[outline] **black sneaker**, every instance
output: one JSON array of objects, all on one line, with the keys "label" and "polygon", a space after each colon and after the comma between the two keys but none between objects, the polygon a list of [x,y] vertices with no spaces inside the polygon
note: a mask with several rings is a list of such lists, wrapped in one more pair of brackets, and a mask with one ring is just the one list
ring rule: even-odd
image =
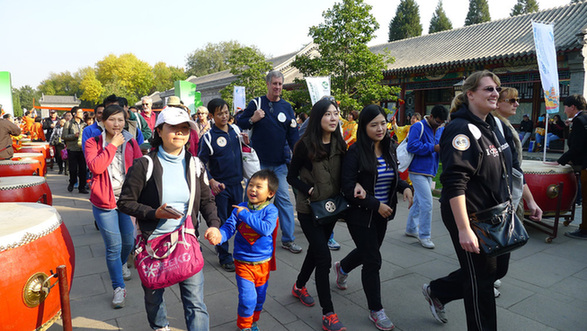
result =
[{"label": "black sneaker", "polygon": [[87,194],[90,192],[84,188],[83,188],[79,190],[79,193],[83,194]]},{"label": "black sneaker", "polygon": [[225,271],[230,272],[235,272],[235,266],[233,262],[229,263],[221,264],[221,266]]},{"label": "black sneaker", "polygon": [[347,330],[345,326],[339,321],[337,314],[331,312],[323,316],[322,322],[322,326],[323,330],[328,331],[345,331]]},{"label": "black sneaker", "polygon": [[69,184],[67,188],[68,192],[72,192],[73,190],[73,185]]},{"label": "black sneaker", "polygon": [[306,287],[305,286],[300,289],[298,289],[294,283],[293,287],[292,288],[292,295],[297,298],[299,298],[302,304],[309,307],[313,306],[315,303],[314,299],[309,294]]},{"label": "black sneaker", "polygon": [[575,239],[578,239],[587,240],[587,231],[584,231],[580,229],[577,229],[577,230],[570,232],[565,232],[565,236]]}]

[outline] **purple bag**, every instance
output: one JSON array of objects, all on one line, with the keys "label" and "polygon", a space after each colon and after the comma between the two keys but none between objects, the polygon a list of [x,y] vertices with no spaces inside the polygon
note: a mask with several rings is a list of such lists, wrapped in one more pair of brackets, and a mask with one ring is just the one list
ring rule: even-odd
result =
[{"label": "purple bag", "polygon": [[67,148],[66,150],[65,148],[61,150],[61,156],[62,160],[66,160],[68,159],[68,155]]},{"label": "purple bag", "polygon": [[156,238],[147,240],[139,233],[136,238],[135,261],[135,265],[140,278],[144,286],[151,289],[158,289],[167,287],[176,284],[189,278],[202,270],[204,261],[198,240],[196,236],[191,216],[187,216],[184,224],[174,231]]}]

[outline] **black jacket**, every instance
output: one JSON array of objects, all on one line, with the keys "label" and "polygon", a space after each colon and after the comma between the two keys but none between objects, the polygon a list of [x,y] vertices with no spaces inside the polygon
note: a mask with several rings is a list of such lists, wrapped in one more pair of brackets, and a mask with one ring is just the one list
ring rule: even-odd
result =
[{"label": "black jacket", "polygon": [[569,150],[562,155],[558,160],[558,163],[564,165],[571,162],[576,166],[581,166],[582,169],[587,169],[587,111],[581,111],[572,121],[572,123],[568,139],[568,144]]},{"label": "black jacket", "polygon": [[[489,208],[510,199],[508,184],[511,188],[511,176],[514,160],[511,148],[495,124],[495,118],[489,113],[484,121],[473,115],[465,104],[461,109],[451,114],[451,120],[447,125],[441,137],[440,144],[441,151],[440,156],[443,168],[440,179],[443,186],[440,202],[448,204],[451,198],[462,195],[466,195],[467,211],[470,213]],[[505,134],[511,134],[510,130],[504,130]],[[503,169],[502,158],[505,165],[506,170]]]},{"label": "black jacket", "polygon": [[[347,212],[346,222],[349,223],[370,227],[372,222],[374,213],[378,213],[380,202],[375,198],[374,193],[375,184],[377,180],[377,173],[360,170],[360,160],[359,147],[355,142],[349,149],[343,161],[341,185],[343,194],[350,203],[351,207]],[[393,214],[387,220],[393,219],[396,213],[397,197],[397,193],[402,193],[405,189],[410,187],[407,183],[399,178],[398,165],[395,151],[396,147],[393,141],[391,147],[391,152],[393,160],[392,166],[395,175],[391,187],[388,204],[393,210]],[[366,199],[359,199],[354,197],[354,189],[357,182],[366,190],[367,194]]]},{"label": "black jacket", "polygon": [[[132,167],[128,170],[117,205],[120,211],[129,215],[136,217],[140,230],[146,239],[155,230],[159,220],[155,216],[156,209],[162,205],[161,199],[162,195],[162,167],[157,155],[157,149],[149,154],[153,162],[153,171],[149,180],[145,182],[147,173],[148,161],[146,158],[142,157],[135,160]],[[191,214],[197,236],[198,232],[197,216],[200,211],[209,227],[220,227],[220,220],[217,215],[217,211],[214,199],[209,186],[205,169],[203,163],[186,151],[185,155],[186,161],[186,177],[180,174],[178,174],[178,181],[187,178],[189,188],[190,182],[189,169],[191,165],[196,167],[197,180],[195,187],[196,191],[193,203],[193,208]],[[196,164],[191,164],[196,160]]]}]

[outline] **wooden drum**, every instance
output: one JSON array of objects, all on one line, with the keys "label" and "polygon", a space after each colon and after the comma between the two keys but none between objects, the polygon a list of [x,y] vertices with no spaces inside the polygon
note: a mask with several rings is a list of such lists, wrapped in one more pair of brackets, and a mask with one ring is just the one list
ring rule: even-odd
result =
[{"label": "wooden drum", "polygon": [[25,142],[22,143],[18,152],[24,153],[27,152],[42,152],[46,160],[46,164],[53,170],[53,159],[55,152],[54,146],[52,146],[47,142]]},{"label": "wooden drum", "polygon": [[0,202],[34,202],[32,203],[40,202],[48,205],[52,205],[52,194],[48,184],[47,183],[45,178],[41,176],[14,176],[12,177],[0,177]]},{"label": "wooden drum", "polygon": [[34,159],[38,160],[41,164],[42,168],[42,174],[38,174],[41,176],[45,176],[47,172],[47,170],[46,161],[43,153],[14,153],[12,158],[10,159],[16,161],[21,160]]},{"label": "wooden drum", "polygon": [[[568,165],[564,166],[540,161],[524,160],[522,163],[522,168],[524,172],[526,182],[537,204],[543,211],[545,216],[553,215],[556,213],[559,194],[561,197],[562,195],[560,213],[570,211],[575,200],[577,191],[577,181],[572,167]],[[563,191],[559,192],[557,185],[561,182],[563,183]]]},{"label": "wooden drum", "polygon": [[58,212],[53,207],[34,203],[0,203],[0,261],[3,271],[3,279],[0,283],[0,292],[2,296],[0,303],[0,325],[2,330],[45,330],[56,320],[60,317],[61,309],[59,291],[59,286],[50,287],[56,283],[57,278],[52,276],[60,265],[66,265],[68,283],[71,288],[75,264],[75,255],[72,239]]},{"label": "wooden drum", "polygon": [[16,161],[10,160],[0,160],[0,177],[17,176],[38,176],[42,174],[42,168],[41,164],[38,160],[34,159],[27,159],[23,160]]}]

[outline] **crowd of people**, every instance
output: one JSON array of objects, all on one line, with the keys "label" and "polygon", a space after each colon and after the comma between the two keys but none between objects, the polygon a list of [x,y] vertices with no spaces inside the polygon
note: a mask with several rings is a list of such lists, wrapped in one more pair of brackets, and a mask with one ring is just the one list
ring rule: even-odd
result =
[{"label": "crowd of people", "polygon": [[[347,290],[352,271],[359,267],[370,319],[379,331],[395,328],[382,303],[380,272],[382,264],[381,248],[389,222],[396,216],[399,193],[410,208],[404,235],[417,238],[423,248],[434,249],[431,232],[433,180],[442,162],[441,218],[451,237],[460,268],[421,287],[433,317],[440,323],[448,323],[444,305],[463,298],[468,330],[496,330],[496,285],[507,273],[510,253],[492,257],[481,251],[479,240],[470,225],[469,216],[508,201],[520,212],[524,200],[532,220],[540,220],[543,214],[523,180],[521,149],[534,127],[525,114],[518,133],[509,121],[519,106],[517,89],[501,87],[500,79],[490,71],[475,72],[464,81],[462,92],[454,98],[450,111],[438,104],[424,117],[413,116],[410,125],[399,128],[382,107],[372,104],[343,118],[337,100],[326,96],[314,104],[308,116],[295,114],[290,103],[281,98],[284,76],[276,70],[266,76],[267,94],[253,99],[241,113],[232,118],[227,101],[217,98],[197,109],[194,118],[178,97],[170,97],[165,108],[158,114],[152,110],[152,98],[142,98],[142,110],[128,106],[126,99],[111,95],[95,108],[92,117],[76,106],[60,119],[54,110],[46,119],[36,120],[31,112],[26,112],[21,129],[9,118],[0,121],[0,125],[0,159],[10,158],[7,138],[26,132],[36,140],[45,139],[55,147],[59,173],[69,175],[68,192],[77,187],[81,194],[90,193],[93,214],[105,244],[105,259],[113,289],[112,308],[124,308],[127,297],[125,282],[133,277],[127,263],[138,243],[135,234],[148,243],[171,236],[191,224],[197,237],[202,219],[209,226],[202,237],[214,244],[221,269],[235,273],[238,292],[237,329],[258,331],[271,271],[275,269],[275,250],[278,240],[277,228],[281,230],[281,248],[297,255],[305,250],[296,241],[294,208],[302,231],[308,243],[302,265],[292,281],[291,294],[307,307],[316,305],[307,285],[313,273],[322,313],[322,330],[347,330],[335,310],[330,285],[331,268],[338,289]],[[581,173],[583,195],[587,186],[587,119],[585,98],[575,95],[565,98],[565,112],[573,124],[569,137],[569,149],[557,162],[572,165]],[[178,281],[187,330],[209,330],[209,315],[204,300],[204,276],[201,268]],[[150,288],[143,281],[144,303],[150,329],[169,330],[163,287]],[[340,261],[332,261],[331,250],[341,249],[334,239],[334,229],[344,219],[355,247]],[[259,159],[259,170],[246,180],[242,164],[243,146],[253,146]],[[407,138],[407,151],[414,155],[406,174],[399,173],[396,147]],[[587,240],[587,208],[583,205],[583,222],[578,230],[566,235]],[[546,138],[546,144],[563,136],[554,130]],[[566,126],[557,116],[550,127]],[[289,184],[295,193],[295,206],[290,199]],[[227,242],[234,236],[232,252]],[[86,186],[88,175],[92,184]]]}]

